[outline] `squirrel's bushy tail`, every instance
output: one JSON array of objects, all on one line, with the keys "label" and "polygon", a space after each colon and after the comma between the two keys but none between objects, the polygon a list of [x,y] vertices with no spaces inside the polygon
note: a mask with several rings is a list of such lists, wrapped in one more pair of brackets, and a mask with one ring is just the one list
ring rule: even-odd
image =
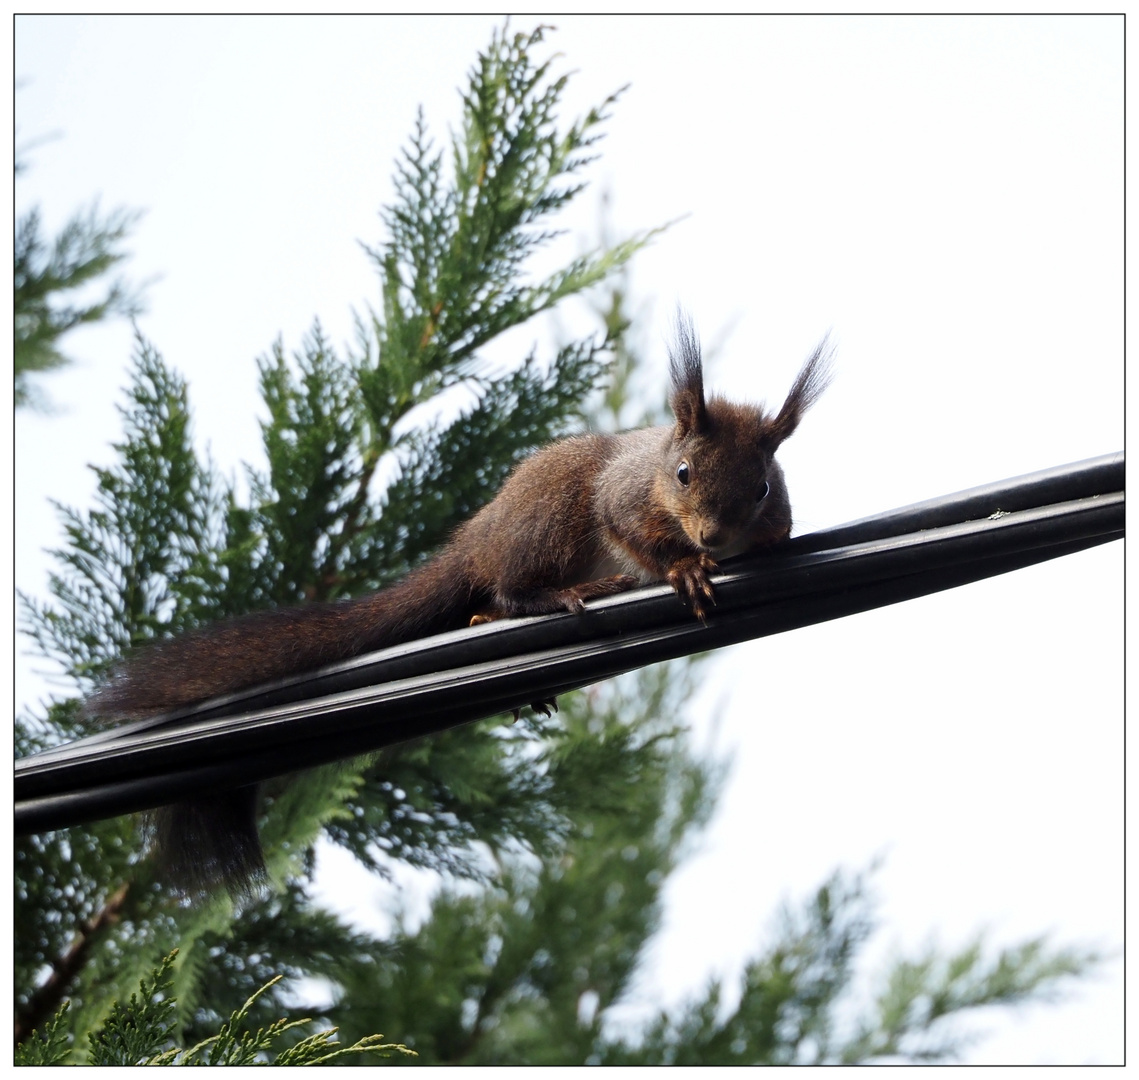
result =
[{"label": "squirrel's bushy tail", "polygon": [[164,881],[181,894],[195,899],[207,896],[220,886],[225,888],[234,899],[249,899],[256,895],[267,879],[258,827],[259,785],[248,785],[236,789],[219,791],[149,811],[144,815],[144,830],[150,849],[156,854]]},{"label": "squirrel's bushy tail", "polygon": [[[164,712],[392,645],[468,624],[476,597],[459,559],[446,551],[388,589],[353,600],[268,610],[203,627],[186,635],[149,644],[127,658],[85,705],[89,714],[114,719]],[[168,883],[185,895],[202,897],[222,885],[236,898],[253,896],[267,877],[257,824],[258,784],[234,789],[207,792],[177,804],[158,808],[146,814],[145,828]]]},{"label": "squirrel's bushy tail", "polygon": [[184,635],[147,644],[128,656],[85,704],[90,715],[117,719],[155,714],[326,665],[356,655],[466,625],[472,609],[472,587],[446,551],[395,585],[371,595],[349,600],[272,609],[201,627]]}]

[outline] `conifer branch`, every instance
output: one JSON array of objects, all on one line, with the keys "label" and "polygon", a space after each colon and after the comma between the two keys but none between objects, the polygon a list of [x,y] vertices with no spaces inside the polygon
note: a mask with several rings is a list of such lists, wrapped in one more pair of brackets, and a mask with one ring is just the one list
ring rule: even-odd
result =
[{"label": "conifer branch", "polygon": [[14,1025],[15,1045],[19,1045],[51,1015],[58,1009],[68,988],[86,963],[89,952],[99,934],[118,921],[130,889],[129,881],[114,892],[95,915],[81,924],[70,946],[62,956],[52,962],[51,974],[32,996],[25,1007],[16,1013]]}]

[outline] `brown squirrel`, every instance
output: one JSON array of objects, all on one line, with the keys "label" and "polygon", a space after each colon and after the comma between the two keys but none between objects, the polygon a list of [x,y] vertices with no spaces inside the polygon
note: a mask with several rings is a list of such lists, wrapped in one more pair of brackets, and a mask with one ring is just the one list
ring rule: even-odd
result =
[{"label": "brown squirrel", "polygon": [[[410,640],[496,618],[583,610],[585,601],[622,592],[649,581],[666,580],[702,621],[714,596],[709,577],[721,558],[770,545],[789,536],[793,519],[783,474],[773,455],[830,382],[830,352],[825,338],[801,368],[782,407],[772,416],[761,407],[705,397],[700,346],[690,322],[678,318],[676,347],[670,350],[671,404],[676,424],[613,434],[590,433],[557,440],[518,465],[495,498],[464,524],[432,559],[389,588],[356,599],[257,612],[150,645],[130,657],[88,703],[92,714],[121,717],[160,712]],[[151,828],[175,881],[187,892],[202,893],[220,882],[239,893],[264,874],[255,821],[255,789],[247,788],[158,811]]]}]

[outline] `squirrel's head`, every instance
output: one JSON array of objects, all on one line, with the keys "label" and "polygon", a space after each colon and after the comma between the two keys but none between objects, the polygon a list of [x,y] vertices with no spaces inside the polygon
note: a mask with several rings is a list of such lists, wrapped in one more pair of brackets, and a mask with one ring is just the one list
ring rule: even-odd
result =
[{"label": "squirrel's head", "polygon": [[795,430],[803,414],[814,403],[830,381],[831,350],[825,337],[803,366],[779,412],[772,417],[760,406],[732,403],[717,397],[705,400],[701,350],[691,322],[682,315],[677,318],[676,348],[670,351],[671,405],[676,418],[666,476],[662,475],[658,489],[693,545],[720,558],[787,537],[791,527],[790,505],[781,468],[773,458],[777,449]]}]

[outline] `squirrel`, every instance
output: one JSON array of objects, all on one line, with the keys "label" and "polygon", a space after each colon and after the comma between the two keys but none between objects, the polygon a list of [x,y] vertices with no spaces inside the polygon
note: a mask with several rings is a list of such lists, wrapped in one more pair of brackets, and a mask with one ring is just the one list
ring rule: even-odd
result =
[{"label": "squirrel", "polygon": [[[498,618],[583,610],[587,601],[625,591],[651,581],[667,581],[702,622],[715,598],[709,578],[719,559],[769,546],[789,537],[793,518],[783,473],[774,455],[829,383],[831,353],[825,337],[802,366],[780,410],[772,416],[763,407],[704,396],[701,348],[691,322],[680,316],[670,358],[672,424],[612,434],[586,433],[553,441],[517,466],[495,498],[459,528],[435,556],[391,587],[358,598],[255,612],[148,645],[127,658],[87,702],[90,715],[124,718],[165,711],[410,640]],[[223,884],[235,895],[249,892],[265,875],[256,825],[256,788],[248,787],[155,811],[148,827],[171,880],[183,894],[204,894]]]}]

